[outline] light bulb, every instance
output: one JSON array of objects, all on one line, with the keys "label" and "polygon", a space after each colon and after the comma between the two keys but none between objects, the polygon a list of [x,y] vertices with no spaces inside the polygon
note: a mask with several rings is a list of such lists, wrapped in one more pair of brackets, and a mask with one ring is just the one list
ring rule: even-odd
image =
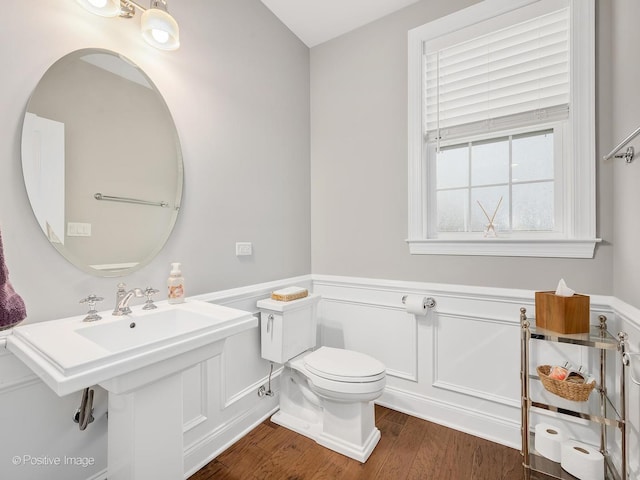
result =
[{"label": "light bulb", "polygon": [[151,34],[155,41],[156,41],[161,44],[166,44],[169,39],[169,33],[163,30],[156,29],[152,29]]},{"label": "light bulb", "polygon": [[120,0],[76,0],[76,2],[85,8],[85,9],[94,14],[107,17],[114,17],[120,14]]},{"label": "light bulb", "polygon": [[178,48],[180,44],[179,39],[179,28],[177,23],[174,18],[169,15],[166,11],[151,7],[142,14],[141,21],[141,32],[145,40],[154,47],[164,50],[174,50]]}]

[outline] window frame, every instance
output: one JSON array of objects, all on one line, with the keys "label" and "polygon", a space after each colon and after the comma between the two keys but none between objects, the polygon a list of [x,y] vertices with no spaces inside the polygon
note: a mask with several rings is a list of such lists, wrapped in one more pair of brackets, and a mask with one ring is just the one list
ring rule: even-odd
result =
[{"label": "window frame", "polygon": [[596,238],[595,127],[595,0],[568,0],[570,11],[570,77],[571,89],[569,118],[563,130],[562,189],[562,211],[563,225],[558,228],[561,232],[550,235],[539,232],[487,238],[477,232],[435,236],[429,215],[429,205],[433,198],[433,192],[428,178],[430,166],[423,128],[424,43],[442,36],[544,0],[487,0],[411,30],[408,35],[408,137],[408,245],[411,254],[472,255],[578,258],[593,258],[595,246],[601,240]]}]

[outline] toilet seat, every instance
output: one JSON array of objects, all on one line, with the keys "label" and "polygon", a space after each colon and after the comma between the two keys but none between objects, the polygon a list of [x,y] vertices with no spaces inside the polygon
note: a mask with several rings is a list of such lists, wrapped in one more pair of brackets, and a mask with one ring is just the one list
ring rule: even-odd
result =
[{"label": "toilet seat", "polygon": [[385,366],[379,361],[365,354],[358,352],[349,350],[326,347],[320,347],[319,349],[306,355],[303,360],[306,370],[318,377],[336,382],[351,383],[365,383],[376,382],[384,378],[386,374]]},{"label": "toilet seat", "polygon": [[[323,397],[341,402],[370,401],[380,396],[386,384],[386,375],[383,364],[366,355],[351,351],[326,347],[322,347],[314,352],[306,352],[291,360],[287,365],[305,376],[312,390]],[[342,359],[355,357],[361,361],[350,365],[338,363]],[[311,355],[311,366],[307,365],[307,359]]]}]

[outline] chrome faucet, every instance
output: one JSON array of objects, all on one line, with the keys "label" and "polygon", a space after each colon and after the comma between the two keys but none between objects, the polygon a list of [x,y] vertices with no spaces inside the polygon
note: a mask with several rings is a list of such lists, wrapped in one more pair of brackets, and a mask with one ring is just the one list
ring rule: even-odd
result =
[{"label": "chrome faucet", "polygon": [[119,316],[127,315],[133,312],[128,305],[131,298],[136,297],[144,297],[143,291],[139,288],[132,289],[127,292],[125,289],[126,285],[123,283],[118,284],[118,289],[116,293],[116,306],[112,314],[112,315]]},{"label": "chrome faucet", "polygon": [[126,294],[126,289],[125,291],[126,284],[124,283],[120,283],[116,286],[118,287],[116,294],[116,305],[112,314],[113,315],[120,315],[118,307],[119,304]]}]

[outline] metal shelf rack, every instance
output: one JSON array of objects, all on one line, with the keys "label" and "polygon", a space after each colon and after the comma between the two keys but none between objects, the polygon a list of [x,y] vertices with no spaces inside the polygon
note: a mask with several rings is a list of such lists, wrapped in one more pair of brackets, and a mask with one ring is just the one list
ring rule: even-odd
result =
[{"label": "metal shelf rack", "polygon": [[[599,315],[599,325],[591,326],[590,333],[578,334],[562,334],[535,327],[531,320],[526,317],[526,308],[520,308],[521,337],[521,422],[523,466],[526,480],[536,478],[534,473],[541,473],[561,480],[575,480],[575,477],[562,470],[560,464],[549,460],[537,454],[533,448],[534,438],[530,428],[530,415],[532,407],[537,413],[551,412],[590,421],[600,425],[600,450],[605,459],[605,479],[610,480],[627,480],[627,445],[626,422],[627,416],[626,399],[626,370],[627,362],[624,361],[627,335],[621,331],[615,339],[607,330],[605,315]],[[571,344],[599,350],[599,374],[598,383],[587,402],[573,402],[547,392],[540,383],[538,376],[529,372],[530,345],[532,340]],[[619,396],[617,407],[607,393],[606,370],[607,353],[609,350],[617,352],[620,359]],[[607,426],[613,426],[620,430],[621,438],[621,464],[617,468],[608,450]]]}]

